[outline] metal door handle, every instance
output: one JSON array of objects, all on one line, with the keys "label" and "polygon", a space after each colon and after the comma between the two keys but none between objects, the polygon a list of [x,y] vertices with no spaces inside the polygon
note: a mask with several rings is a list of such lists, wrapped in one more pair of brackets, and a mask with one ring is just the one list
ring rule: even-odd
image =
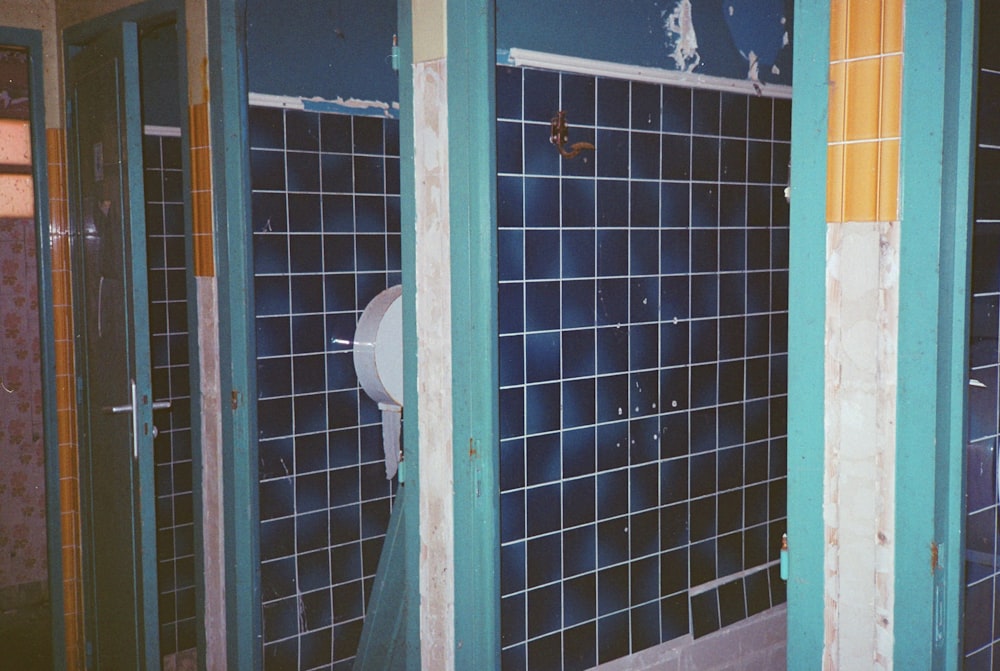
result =
[{"label": "metal door handle", "polygon": [[105,413],[114,414],[131,414],[132,422],[132,439],[133,455],[134,459],[138,459],[138,442],[139,440],[136,383],[134,379],[130,379],[130,403],[126,405],[106,406],[102,409]]},{"label": "metal door handle", "polygon": [[172,401],[170,400],[163,401],[157,401],[152,403],[152,409],[155,410],[170,409]]}]

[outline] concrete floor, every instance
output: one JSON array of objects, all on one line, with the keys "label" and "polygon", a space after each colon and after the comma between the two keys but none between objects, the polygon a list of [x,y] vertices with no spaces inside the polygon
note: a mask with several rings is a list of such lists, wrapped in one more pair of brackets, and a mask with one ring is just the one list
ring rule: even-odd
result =
[{"label": "concrete floor", "polygon": [[48,671],[52,669],[51,648],[51,636],[49,604],[44,603],[30,606],[24,606],[17,609],[0,611],[0,667],[5,671]]}]

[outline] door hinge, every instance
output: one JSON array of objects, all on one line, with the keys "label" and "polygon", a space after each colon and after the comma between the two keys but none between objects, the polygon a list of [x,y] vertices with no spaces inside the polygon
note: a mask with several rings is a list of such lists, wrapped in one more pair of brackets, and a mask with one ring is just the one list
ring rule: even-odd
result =
[{"label": "door hinge", "polygon": [[239,400],[239,392],[234,389],[231,393],[231,409],[235,412],[238,408]]}]

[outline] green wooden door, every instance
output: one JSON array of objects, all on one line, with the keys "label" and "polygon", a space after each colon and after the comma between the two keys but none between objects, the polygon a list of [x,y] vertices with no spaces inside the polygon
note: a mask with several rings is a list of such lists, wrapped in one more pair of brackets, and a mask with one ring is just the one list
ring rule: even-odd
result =
[{"label": "green wooden door", "polygon": [[69,158],[71,174],[71,210],[74,233],[74,287],[80,420],[80,459],[87,650],[91,669],[159,669],[153,461],[153,400],[151,394],[140,105],[136,24],[125,23],[83,47],[71,58],[67,69]]}]

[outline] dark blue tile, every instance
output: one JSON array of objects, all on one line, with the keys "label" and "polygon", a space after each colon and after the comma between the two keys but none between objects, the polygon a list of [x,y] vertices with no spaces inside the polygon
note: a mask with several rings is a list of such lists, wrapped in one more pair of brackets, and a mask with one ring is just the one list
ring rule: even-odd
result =
[{"label": "dark blue tile", "polygon": [[319,232],[324,229],[321,213],[321,200],[320,195],[297,193],[288,195],[288,222],[289,230],[293,232]]},{"label": "dark blue tile", "polygon": [[597,125],[621,128],[627,128],[629,124],[629,82],[617,79],[599,78],[597,82]]},{"label": "dark blue tile", "polygon": [[688,517],[689,503],[683,502],[661,508],[660,523],[660,546],[662,550],[667,550],[685,547],[689,542]]},{"label": "dark blue tile", "polygon": [[320,190],[320,169],[319,154],[299,152],[286,152],[287,187],[288,191],[307,192],[315,192]]},{"label": "dark blue tile", "polygon": [[563,375],[568,378],[591,375],[595,372],[595,332],[590,329],[585,330],[563,331],[561,335],[562,340],[563,364]]},{"label": "dark blue tile", "polygon": [[631,82],[631,128],[637,129],[658,131],[660,127],[661,113],[660,87],[654,84],[639,82]]},{"label": "dark blue tile", "polygon": [[591,427],[565,430],[562,435],[563,439],[563,460],[562,469],[563,477],[570,478],[582,475],[587,475],[595,473],[595,459],[596,437],[595,429]]},{"label": "dark blue tile", "polygon": [[250,146],[254,148],[274,148],[281,149],[284,145],[284,125],[283,110],[274,108],[250,106],[248,110],[249,138]]},{"label": "dark blue tile", "polygon": [[283,438],[269,441],[261,441],[259,445],[259,476],[261,480],[291,475],[294,464],[293,447],[291,438]]},{"label": "dark blue tile", "polygon": [[323,269],[323,250],[322,239],[321,235],[308,234],[289,236],[290,272],[295,273],[320,273]]},{"label": "dark blue tile", "polygon": [[[562,579],[562,552],[561,535],[557,533],[531,539],[526,542],[527,584],[529,589]],[[528,490],[529,510],[529,527],[531,523],[532,511],[532,492],[538,490]]]},{"label": "dark blue tile", "polygon": [[717,576],[716,569],[716,548],[714,539],[692,543],[690,550],[690,560],[691,588],[715,580]]},{"label": "dark blue tile", "polygon": [[563,558],[564,564],[563,571],[565,576],[572,576],[590,572],[596,568],[596,526],[592,524],[588,524],[568,529],[563,532]]},{"label": "dark blue tile", "polygon": [[723,139],[721,143],[720,156],[719,177],[721,182],[743,182],[746,178],[746,159],[747,144],[744,140],[734,139]]},{"label": "dark blue tile", "polygon": [[261,520],[266,520],[293,514],[295,501],[294,496],[294,489],[291,478],[281,478],[283,479],[264,481],[259,484],[259,503]]},{"label": "dark blue tile", "polygon": [[512,647],[501,649],[501,665],[504,670],[519,671],[526,671],[527,667],[527,647],[525,643],[521,643]]},{"label": "dark blue tile", "polygon": [[658,372],[654,370],[631,373],[629,385],[630,394],[629,403],[629,416],[634,417],[648,416],[657,413],[658,395]]},{"label": "dark blue tile", "polygon": [[665,642],[689,634],[689,622],[688,599],[687,594],[680,594],[664,599],[661,603],[661,640]]},{"label": "dark blue tile", "polygon": [[251,185],[253,189],[260,190],[283,191],[285,187],[284,158],[284,153],[279,151],[261,150],[251,150]]},{"label": "dark blue tile", "polygon": [[597,324],[620,326],[627,322],[629,305],[628,298],[628,292],[629,284],[626,278],[618,279],[598,279],[597,284]]},{"label": "dark blue tile", "polygon": [[355,156],[353,160],[355,193],[372,193],[385,194],[385,165],[383,156]]},{"label": "dark blue tile", "polygon": [[748,104],[748,136],[754,138],[768,139],[771,137],[772,119],[772,99],[759,96],[749,97]]},{"label": "dark blue tile", "polygon": [[529,638],[537,637],[559,629],[561,620],[561,586],[559,583],[528,591],[527,596],[528,608],[527,606],[528,620],[527,633]]},{"label": "dark blue tile", "polygon": [[346,545],[330,547],[330,555],[331,579],[333,585],[362,579],[361,548],[359,543],[347,543]]},{"label": "dark blue tile", "polygon": [[[344,660],[356,654],[362,630],[363,620],[359,619],[338,625],[333,627],[334,652],[334,661]],[[353,660],[348,660],[351,665],[344,664],[334,665],[333,671],[348,671],[353,665]]]},{"label": "dark blue tile", "polygon": [[677,367],[665,368],[660,371],[660,406],[668,411],[683,410],[689,408],[689,372],[687,367]]},{"label": "dark blue tile", "polygon": [[338,545],[349,542],[356,542],[361,538],[360,523],[360,506],[355,505],[338,506],[332,507],[329,511],[329,544]]},{"label": "dark blue tile", "polygon": [[269,641],[287,637],[297,633],[298,619],[298,600],[294,597],[263,604],[263,633],[265,640]]},{"label": "dark blue tile", "polygon": [[504,389],[500,391],[499,405],[501,438],[506,438],[523,435],[524,431],[524,389],[520,387],[509,389]]},{"label": "dark blue tile", "polygon": [[660,606],[658,602],[652,602],[633,609],[630,615],[631,625],[631,650],[633,654],[657,645],[660,641]]},{"label": "dark blue tile", "polygon": [[296,513],[313,511],[328,507],[331,497],[328,492],[327,477],[325,473],[313,473],[295,477],[295,489]]},{"label": "dark blue tile", "polygon": [[522,68],[498,66],[496,72],[496,97],[497,117],[507,119],[521,119],[522,83]]},{"label": "dark blue tile", "polygon": [[787,99],[779,99],[777,98],[772,101],[773,106],[772,119],[774,139],[786,141],[790,140],[791,124],[791,100]]},{"label": "dark blue tile", "polygon": [[352,151],[352,117],[348,115],[332,114],[320,114],[321,149],[325,152],[333,152],[348,153]]},{"label": "dark blue tile", "polygon": [[548,125],[532,124],[524,124],[523,129],[523,150],[524,174],[532,175],[558,176],[560,171],[560,156],[558,150],[550,141],[550,130]]},{"label": "dark blue tile", "polygon": [[692,156],[692,165],[691,176],[693,180],[714,182],[718,181],[719,173],[719,138],[709,137],[693,136],[691,152]]},{"label": "dark blue tile", "polygon": [[658,364],[658,344],[659,326],[656,324],[635,325],[628,329],[629,351],[629,366],[631,370],[656,368]]},{"label": "dark blue tile", "polygon": [[723,316],[734,316],[743,315],[747,310],[747,275],[738,272],[719,275],[719,313]]},{"label": "dark blue tile", "polygon": [[718,532],[717,521],[717,500],[713,495],[692,500],[690,504],[690,526],[691,542],[696,543],[716,536]]},{"label": "dark blue tile", "polygon": [[719,186],[714,184],[693,184],[691,190],[691,227],[698,229],[716,229],[719,224]]},{"label": "dark blue tile", "polygon": [[661,122],[663,131],[669,132],[688,133],[691,127],[691,89],[665,86],[662,91]]},{"label": "dark blue tile", "polygon": [[314,112],[307,112],[300,110],[285,110],[285,148],[290,149],[299,149],[307,151],[319,151],[319,115]]},{"label": "dark blue tile", "polygon": [[589,573],[566,580],[563,588],[564,610],[564,625],[569,628],[596,618],[597,590],[595,573]]},{"label": "dark blue tile", "polygon": [[725,136],[743,138],[747,135],[748,100],[747,96],[733,93],[722,93],[721,98],[721,133]]},{"label": "dark blue tile", "polygon": [[525,486],[525,448],[523,440],[508,440],[501,442],[500,473],[500,483],[501,491],[506,491]]},{"label": "dark blue tile", "polygon": [[525,69],[523,73],[523,107],[525,120],[549,122],[559,109],[559,73],[548,71]]},{"label": "dark blue tile", "polygon": [[769,187],[750,185],[747,188],[747,226],[766,228],[771,226],[771,193]]},{"label": "dark blue tile", "polygon": [[746,256],[747,264],[747,270],[765,270],[771,267],[770,249],[771,245],[771,235],[768,230],[750,229],[746,231],[747,239],[747,252]]},{"label": "dark blue tile", "polygon": [[629,272],[633,275],[656,275],[660,270],[659,243],[659,231],[653,230],[631,230],[629,234]]},{"label": "dark blue tile", "polygon": [[304,668],[317,668],[322,665],[330,663],[332,651],[332,629],[322,629],[303,636],[299,639],[300,653],[300,662]]},{"label": "dark blue tile", "polygon": [[530,385],[525,388],[526,400],[526,416],[525,421],[527,434],[539,433],[558,430],[560,423],[560,408],[561,402],[560,385],[556,383]]},{"label": "dark blue tile", "polygon": [[[559,328],[560,310],[560,286],[558,282],[534,282],[525,285],[524,308],[523,312],[524,320],[524,329],[528,331],[550,330]],[[520,330],[513,320],[508,324],[516,328],[506,328],[503,308],[501,314],[501,328],[503,332],[510,332]],[[503,293],[503,286],[511,285],[501,285],[501,297]]]},{"label": "dark blue tile", "polygon": [[630,187],[630,206],[629,221],[631,226],[648,227],[657,227],[660,221],[659,208],[659,185],[655,182],[631,182]]},{"label": "dark blue tile", "polygon": [[258,435],[261,439],[289,435],[292,431],[292,406],[289,398],[281,399],[266,399],[258,402]]},{"label": "dark blue tile", "polygon": [[716,485],[715,474],[715,451],[718,447],[717,434],[717,410],[713,407],[693,411],[690,416],[690,436],[691,452],[697,456],[697,460],[692,464],[692,496],[698,496],[712,493]]},{"label": "dark blue tile", "polygon": [[[525,546],[524,541],[501,546],[501,595],[508,595],[525,589],[526,581],[526,569]],[[520,607],[523,612],[523,601]],[[508,616],[504,611],[503,618]]]},{"label": "dark blue tile", "polygon": [[633,323],[657,321],[659,314],[659,278],[655,276],[648,277],[633,277],[629,284],[630,293],[629,302],[629,323]]},{"label": "dark blue tile", "polygon": [[720,620],[717,591],[713,589],[691,597],[691,619],[693,627],[693,636],[697,638],[711,633],[720,629]]},{"label": "dark blue tile", "polygon": [[[603,569],[598,572],[598,614],[602,616],[620,611],[628,607],[629,603],[629,568],[626,564]],[[605,523],[609,535],[625,536],[622,523],[617,521]],[[601,552],[600,543],[601,532],[599,527],[599,553]]]},{"label": "dark blue tile", "polygon": [[525,534],[525,494],[523,490],[516,490],[509,492],[501,493],[500,515],[501,537],[502,542],[507,542],[524,538]]},{"label": "dark blue tile", "polygon": [[[568,529],[582,525],[591,524],[595,521],[595,477],[583,477],[564,480],[562,489],[563,503],[563,528]],[[568,555],[580,548],[571,549],[567,547],[565,551]],[[593,450],[591,446],[590,459],[593,462]]]},{"label": "dark blue tile", "polygon": [[712,317],[718,316],[718,275],[692,275],[691,280],[691,317],[697,318]]},{"label": "dark blue tile", "polygon": [[525,375],[524,370],[524,344],[522,336],[506,336],[499,339],[499,374],[501,386],[508,386],[523,383]]},{"label": "dark blue tile", "polygon": [[298,639],[292,638],[270,644],[270,639],[265,636],[264,640],[269,643],[263,646],[263,660],[264,668],[268,671],[295,671],[298,665]]},{"label": "dark blue tile", "polygon": [[567,227],[584,227],[589,228],[595,226],[595,181],[588,179],[563,179],[562,184],[562,226]]},{"label": "dark blue tile", "polygon": [[261,559],[264,560],[293,555],[295,550],[295,536],[294,519],[288,518],[265,521],[262,514],[260,527]]},{"label": "dark blue tile", "polygon": [[751,616],[762,612],[770,607],[770,603],[768,577],[766,571],[758,571],[749,575],[744,579],[745,587],[745,593],[747,608],[747,615]]},{"label": "dark blue tile", "polygon": [[685,592],[688,588],[688,552],[686,548],[682,548],[663,553],[659,557],[660,596],[666,596],[679,592]]},{"label": "dark blue tile", "polygon": [[768,353],[770,348],[770,319],[765,315],[754,315],[747,318],[746,322],[747,326],[746,331],[746,348],[748,356],[760,356]]},{"label": "dark blue tile", "polygon": [[755,183],[770,183],[771,179],[771,146],[769,142],[764,142],[750,141],[747,145],[747,181]]},{"label": "dark blue tile", "polygon": [[629,653],[629,612],[620,612],[598,619],[598,660],[600,664],[625,656]]},{"label": "dark blue tile", "polygon": [[330,556],[327,549],[305,553],[299,552],[296,557],[299,582],[299,588],[302,592],[317,589],[330,585]]},{"label": "dark blue tile", "polygon": [[602,471],[621,467],[626,465],[628,460],[628,423],[624,421],[615,421],[607,424],[602,424],[597,427],[597,449],[598,460],[597,467],[598,471]]},{"label": "dark blue tile", "polygon": [[635,179],[641,179],[656,180],[660,175],[660,136],[656,133],[632,132],[630,136],[631,149],[630,154],[630,178]]},{"label": "dark blue tile", "polygon": [[274,561],[261,562],[261,597],[264,602],[292,595],[296,589],[296,566],[295,559],[290,557]]},{"label": "dark blue tile", "polygon": [[601,277],[623,276],[628,274],[629,250],[629,231],[620,229],[597,230],[597,274]]},{"label": "dark blue tile", "polygon": [[[560,450],[560,436],[557,432],[538,436],[529,437],[526,442],[526,451],[525,456],[527,479],[527,484],[532,485],[556,481],[560,478],[561,457]],[[531,504],[531,497],[529,493],[529,507]],[[558,504],[555,508],[558,514]]]},{"label": "dark blue tile", "polygon": [[[630,421],[630,453],[629,460],[633,465],[651,462],[659,459],[659,416],[652,415]],[[658,372],[652,370],[650,374],[655,378]]]},{"label": "dark blue tile", "polygon": [[556,230],[537,230],[529,229],[524,232],[524,269],[525,279],[554,279],[560,277],[560,232]]},{"label": "dark blue tile", "polygon": [[702,363],[716,361],[718,357],[718,323],[715,319],[694,321],[690,323],[690,337],[691,345],[690,360],[694,363]]},{"label": "dark blue tile", "polygon": [[595,276],[595,255],[596,251],[595,233],[591,230],[565,230],[561,232],[562,278],[586,278]]},{"label": "dark blue tile", "polygon": [[[500,176],[497,180],[497,215],[499,228],[516,228],[524,225],[524,194],[523,177],[506,177]],[[533,205],[538,204],[533,201]]]},{"label": "dark blue tile", "polygon": [[[623,470],[606,471],[597,475],[597,514],[599,520],[606,520],[610,518],[627,514],[629,505],[628,492],[629,483],[627,471]],[[627,524],[619,524],[618,528],[621,532]]]},{"label": "dark blue tile", "polygon": [[655,462],[640,466],[632,467],[629,473],[629,511],[634,513],[655,508],[658,504],[659,481],[658,468]]},{"label": "dark blue tile", "polygon": [[597,329],[597,374],[603,374],[628,371],[629,359],[629,329],[614,326]]},{"label": "dark blue tile", "polygon": [[685,183],[663,183],[661,187],[660,199],[661,203],[661,226],[668,228],[684,228],[692,225],[690,214],[690,200],[689,185]]},{"label": "dark blue tile", "polygon": [[353,233],[355,229],[354,220],[354,206],[353,197],[349,195],[322,196],[322,230],[327,233]]},{"label": "dark blue tile", "polygon": [[[323,276],[324,287],[325,307],[326,311],[354,311],[358,308],[355,291],[355,277],[351,274],[343,273],[331,274]],[[344,248],[350,240],[343,240],[339,245],[334,242],[333,236],[325,236],[325,243],[329,245],[326,261],[329,262],[329,254],[345,255]],[[338,266],[343,265],[337,262]],[[331,270],[328,265],[327,270]]]},{"label": "dark blue tile", "polygon": [[787,143],[774,143],[772,146],[772,183],[777,184],[788,184],[789,180],[790,162],[790,145]]},{"label": "dark blue tile", "polygon": [[589,378],[571,380],[563,382],[563,418],[562,422],[563,428],[568,428],[591,425],[595,422],[596,415],[595,400],[595,384],[593,379]]},{"label": "dark blue tile", "polygon": [[501,600],[501,644],[507,646],[524,640],[526,627],[525,608],[525,594],[516,594],[505,597]]},{"label": "dark blue tile", "polygon": [[358,235],[355,239],[355,252],[358,271],[384,271],[386,267],[386,249],[384,235]]},{"label": "dark blue tile", "polygon": [[509,173],[520,174],[523,169],[523,158],[522,149],[523,145],[522,130],[523,125],[520,123],[499,121],[497,125],[497,171],[501,173]]},{"label": "dark blue tile", "polygon": [[597,226],[602,227],[623,227],[628,225],[628,206],[629,200],[628,183],[622,180],[597,180]]},{"label": "dark blue tile", "polygon": [[288,314],[290,305],[289,290],[289,278],[285,276],[256,276],[254,280],[255,313],[259,316]]},{"label": "dark blue tile", "polygon": [[554,178],[538,177],[524,178],[524,225],[528,227],[558,227],[560,223],[560,211],[559,180]]},{"label": "dark blue tile", "polygon": [[384,154],[384,119],[376,117],[354,116],[352,120],[353,124],[353,148],[355,153],[364,154]]},{"label": "dark blue tile", "polygon": [[574,124],[593,125],[595,120],[595,109],[596,81],[594,77],[572,74],[562,73],[561,90],[562,109],[566,111],[569,118]]},{"label": "dark blue tile", "polygon": [[[718,551],[718,571],[720,576],[737,574],[744,569],[743,556],[743,536],[742,532],[723,534],[718,539],[717,545]],[[745,616],[745,612],[738,617],[742,620]],[[739,585],[742,591],[742,580]],[[720,527],[720,534],[723,532]]]},{"label": "dark blue tile", "polygon": [[606,422],[618,420],[628,416],[628,375],[612,375],[598,378],[597,383],[597,418],[599,422]]},{"label": "dark blue tile", "polygon": [[667,275],[688,274],[690,266],[690,232],[685,229],[662,229],[660,233],[660,272]]},{"label": "dark blue tile", "polygon": [[718,135],[720,128],[720,92],[701,89],[695,89],[692,93],[692,133],[699,134]]},{"label": "dark blue tile", "polygon": [[596,168],[598,177],[606,177],[625,178],[629,176],[629,135],[628,131],[608,130],[598,128],[596,135]]},{"label": "dark blue tile", "polygon": [[661,138],[660,167],[660,175],[663,180],[686,180],[690,178],[692,157],[691,152],[691,137],[686,135],[664,134]]},{"label": "dark blue tile", "polygon": [[[325,404],[325,399],[323,394],[313,394],[309,395],[298,395],[293,399],[295,428],[297,433],[305,433],[325,430],[326,409]],[[296,387],[305,387],[307,383],[296,380]],[[299,394],[301,390],[297,389],[295,393]]]},{"label": "dark blue tile", "polygon": [[528,664],[530,668],[562,668],[562,637],[560,631],[553,634],[529,641],[527,645],[528,649]]}]

